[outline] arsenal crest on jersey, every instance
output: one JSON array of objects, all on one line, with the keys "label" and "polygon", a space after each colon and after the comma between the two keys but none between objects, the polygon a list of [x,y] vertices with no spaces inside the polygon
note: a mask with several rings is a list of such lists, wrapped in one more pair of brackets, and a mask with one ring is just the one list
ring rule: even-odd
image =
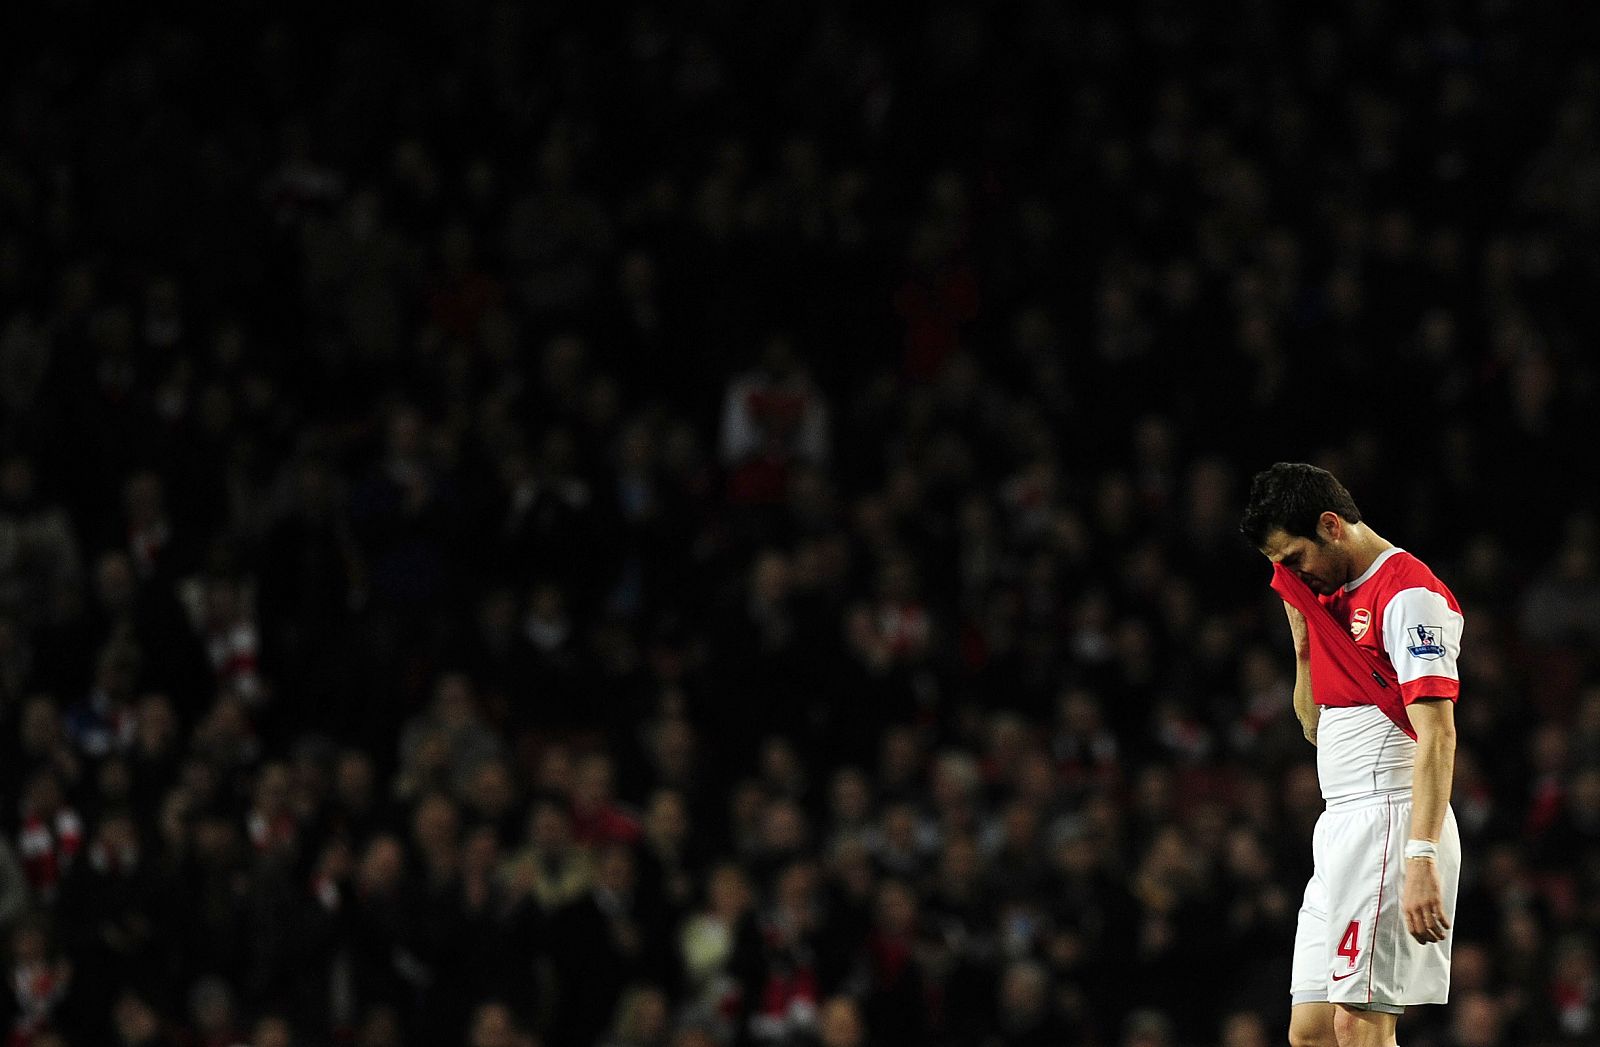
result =
[{"label": "arsenal crest on jersey", "polygon": [[1367,634],[1370,624],[1371,613],[1370,609],[1362,607],[1355,610],[1352,615],[1349,627],[1352,637],[1359,642]]}]

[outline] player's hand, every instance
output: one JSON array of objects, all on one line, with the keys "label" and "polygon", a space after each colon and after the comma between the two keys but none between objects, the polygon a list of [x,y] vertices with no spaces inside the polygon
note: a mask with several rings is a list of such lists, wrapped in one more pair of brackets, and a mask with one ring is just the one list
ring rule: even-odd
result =
[{"label": "player's hand", "polygon": [[1303,613],[1289,603],[1285,602],[1284,607],[1290,626],[1293,639],[1295,653],[1298,659],[1310,659],[1310,648],[1307,623]]},{"label": "player's hand", "polygon": [[1420,943],[1426,944],[1443,941],[1450,924],[1445,912],[1436,861],[1426,859],[1408,859],[1404,864],[1402,895],[1402,909],[1408,932]]}]

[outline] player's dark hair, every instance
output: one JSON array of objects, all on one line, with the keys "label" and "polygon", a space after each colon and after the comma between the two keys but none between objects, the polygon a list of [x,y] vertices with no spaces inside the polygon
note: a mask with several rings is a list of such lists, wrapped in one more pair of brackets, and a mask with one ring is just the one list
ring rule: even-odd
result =
[{"label": "player's dark hair", "polygon": [[1252,481],[1248,504],[1241,522],[1241,532],[1258,549],[1264,546],[1268,535],[1280,529],[1293,536],[1307,537],[1321,544],[1317,529],[1319,519],[1324,512],[1333,511],[1350,523],[1359,523],[1363,517],[1348,490],[1328,471],[1308,464],[1280,462],[1256,474]]}]

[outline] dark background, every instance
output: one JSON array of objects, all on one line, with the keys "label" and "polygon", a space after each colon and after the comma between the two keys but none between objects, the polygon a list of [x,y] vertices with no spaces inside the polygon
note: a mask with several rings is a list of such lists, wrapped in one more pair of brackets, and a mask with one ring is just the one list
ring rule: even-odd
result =
[{"label": "dark background", "polygon": [[1265,563],[1235,532],[1249,475],[1277,459],[1309,459],[1337,472],[1380,533],[1420,555],[1455,589],[1467,615],[1455,804],[1466,848],[1451,1003],[1403,1019],[1406,1047],[1600,1043],[1600,694],[1593,340],[1600,300],[1600,68],[1587,6],[1509,3],[856,5],[457,3],[383,6],[30,4],[0,21],[0,897],[8,1044],[615,1046],[737,1044],[1165,1045],[1282,1043],[1292,934],[1320,795],[1289,701],[1293,660]]}]

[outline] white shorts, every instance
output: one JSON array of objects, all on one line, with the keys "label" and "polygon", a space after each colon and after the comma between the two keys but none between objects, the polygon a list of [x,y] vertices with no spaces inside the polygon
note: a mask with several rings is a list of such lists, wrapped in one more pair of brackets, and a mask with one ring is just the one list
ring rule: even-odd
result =
[{"label": "white shorts", "polygon": [[1445,913],[1452,926],[1441,943],[1420,944],[1408,934],[1401,906],[1404,843],[1410,838],[1411,794],[1409,790],[1334,803],[1319,817],[1313,836],[1314,873],[1307,886],[1299,914],[1291,981],[1293,1004],[1325,1001],[1394,1014],[1411,1005],[1446,1003],[1461,857],[1460,839],[1453,812],[1447,810],[1437,861]]}]

